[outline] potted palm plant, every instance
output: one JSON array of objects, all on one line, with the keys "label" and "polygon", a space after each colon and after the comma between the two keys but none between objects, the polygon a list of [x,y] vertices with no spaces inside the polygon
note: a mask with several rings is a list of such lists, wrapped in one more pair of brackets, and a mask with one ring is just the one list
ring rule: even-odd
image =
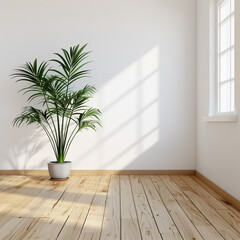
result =
[{"label": "potted palm plant", "polygon": [[[15,70],[13,74],[13,78],[17,78],[16,82],[24,82],[27,84],[20,90],[25,94],[30,94],[27,100],[30,104],[34,99],[39,107],[26,106],[18,117],[14,118],[13,125],[16,126],[35,124],[43,129],[47,136],[52,147],[55,157],[55,161],[48,162],[48,167],[49,173],[52,179],[63,179],[68,178],[71,170],[71,162],[66,160],[67,154],[72,143],[76,135],[83,129],[91,129],[96,130],[98,125],[101,125],[99,117],[101,113],[98,109],[90,107],[86,104],[93,96],[96,90],[93,86],[87,85],[81,89],[76,90],[73,86],[78,80],[85,78],[89,76],[89,70],[85,68],[88,63],[86,60],[90,52],[85,51],[86,44],[81,47],[78,45],[70,48],[70,50],[62,49],[62,53],[55,53],[55,58],[49,61],[38,63],[36,58],[33,63],[28,62],[23,66]],[[50,67],[49,63],[55,66]]]}]

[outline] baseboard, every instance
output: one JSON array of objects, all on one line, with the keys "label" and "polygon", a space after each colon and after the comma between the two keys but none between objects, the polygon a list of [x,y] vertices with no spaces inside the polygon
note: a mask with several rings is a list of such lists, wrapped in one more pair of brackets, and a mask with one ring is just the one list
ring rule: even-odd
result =
[{"label": "baseboard", "polygon": [[240,210],[240,201],[225,191],[210,180],[203,175],[197,171],[195,173],[196,177],[200,179],[200,180],[206,184],[222,197],[229,202],[235,207],[239,210]]},{"label": "baseboard", "polygon": [[[83,175],[193,175],[195,174],[195,170],[72,170],[71,173],[72,176]],[[47,176],[48,174],[48,170],[0,170],[0,175],[14,175],[33,176]]]},{"label": "baseboard", "polygon": [[13,175],[30,176],[49,176],[48,170],[0,170],[0,175]]}]

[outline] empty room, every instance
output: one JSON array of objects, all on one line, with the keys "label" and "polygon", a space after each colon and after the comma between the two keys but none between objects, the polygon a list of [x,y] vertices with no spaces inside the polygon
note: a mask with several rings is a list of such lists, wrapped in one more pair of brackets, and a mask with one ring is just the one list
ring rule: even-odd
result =
[{"label": "empty room", "polygon": [[193,240],[240,240],[240,116],[240,4],[240,0],[62,0],[12,0],[0,0],[0,88],[1,130],[0,151],[2,155],[0,163],[0,240]]}]

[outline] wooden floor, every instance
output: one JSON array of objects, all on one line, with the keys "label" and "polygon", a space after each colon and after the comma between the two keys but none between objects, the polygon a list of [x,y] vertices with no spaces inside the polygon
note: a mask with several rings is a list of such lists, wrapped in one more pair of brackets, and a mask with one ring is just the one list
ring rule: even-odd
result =
[{"label": "wooden floor", "polygon": [[108,176],[73,176],[67,181],[51,181],[44,177],[10,176],[0,176],[0,239],[36,239],[45,240],[49,239],[70,240],[80,239],[97,240],[126,240],[191,239],[198,239],[215,240],[230,239],[235,240],[240,239],[240,212],[230,205],[195,176],[130,176],[126,175],[116,176]]}]

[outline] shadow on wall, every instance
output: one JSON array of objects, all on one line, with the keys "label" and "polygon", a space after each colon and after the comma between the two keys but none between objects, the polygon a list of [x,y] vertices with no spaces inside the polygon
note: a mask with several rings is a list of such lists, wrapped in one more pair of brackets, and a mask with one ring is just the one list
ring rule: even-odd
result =
[{"label": "shadow on wall", "polygon": [[[14,144],[9,153],[5,158],[7,160],[10,169],[37,169],[46,168],[47,164],[51,160],[46,152],[52,151],[49,145],[50,145],[44,133],[40,128],[32,127],[26,128],[25,126],[22,130],[18,129],[25,132],[20,135],[26,136],[18,142]],[[16,128],[15,131],[19,131]]]}]

